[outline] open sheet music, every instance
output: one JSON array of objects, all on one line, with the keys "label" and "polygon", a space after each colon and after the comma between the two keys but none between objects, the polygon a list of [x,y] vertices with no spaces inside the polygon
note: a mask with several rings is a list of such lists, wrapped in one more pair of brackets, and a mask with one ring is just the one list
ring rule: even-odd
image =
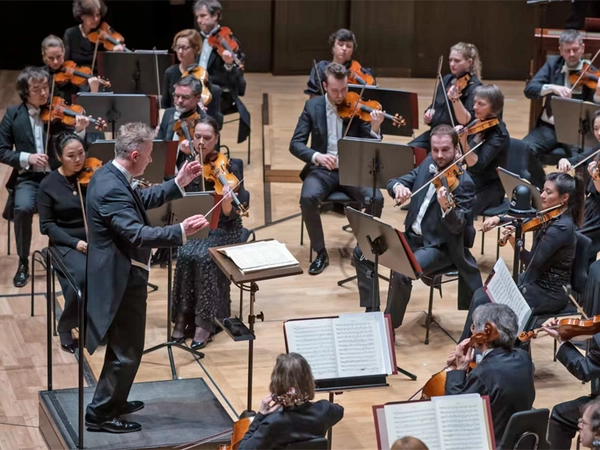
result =
[{"label": "open sheet music", "polygon": [[395,355],[391,339],[389,320],[380,311],[371,313],[345,314],[335,318],[324,318],[289,320],[284,323],[287,351],[301,354],[310,364],[315,380],[359,377],[375,375],[388,375],[396,372]]},{"label": "open sheet music", "polygon": [[266,241],[252,242],[245,244],[222,248],[217,250],[231,259],[243,274],[267,269],[297,265],[300,264],[289,251],[285,245],[275,240],[270,240]]},{"label": "open sheet music", "polygon": [[488,396],[482,397],[478,394],[464,394],[439,397],[434,397],[429,401],[402,402],[373,406],[379,450],[388,450],[396,440],[406,436],[416,437],[425,443],[429,449],[450,450],[495,450],[495,445],[490,406]]},{"label": "open sheet music", "polygon": [[503,259],[500,257],[494,266],[492,274],[485,287],[486,292],[490,298],[495,303],[504,304],[510,307],[514,311],[518,318],[519,322],[519,333],[525,329],[532,313],[532,309],[524,298],[513,279]]}]

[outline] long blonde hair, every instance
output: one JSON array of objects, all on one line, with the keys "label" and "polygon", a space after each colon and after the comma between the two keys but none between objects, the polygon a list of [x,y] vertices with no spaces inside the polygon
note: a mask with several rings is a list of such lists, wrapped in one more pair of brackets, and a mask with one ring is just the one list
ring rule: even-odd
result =
[{"label": "long blonde hair", "polygon": [[482,64],[479,56],[479,52],[476,46],[472,44],[463,42],[459,42],[451,47],[450,51],[456,51],[460,53],[465,59],[472,59],[471,65],[469,69],[470,73],[477,76],[481,81]]}]

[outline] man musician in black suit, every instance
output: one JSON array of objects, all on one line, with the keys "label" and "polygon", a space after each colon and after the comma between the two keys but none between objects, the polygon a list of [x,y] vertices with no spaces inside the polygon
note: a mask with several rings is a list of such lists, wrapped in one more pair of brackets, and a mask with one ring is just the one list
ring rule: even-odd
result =
[{"label": "man musician in black suit", "polygon": [[[475,232],[473,227],[471,210],[475,197],[475,186],[467,172],[458,176],[459,185],[452,191],[449,198],[447,189],[442,187],[436,191],[434,184],[429,182],[434,176],[454,162],[458,151],[458,134],[448,125],[439,125],[431,131],[431,153],[419,166],[407,175],[388,181],[388,192],[397,203],[402,203],[410,199],[413,192],[429,183],[429,188],[422,189],[411,199],[405,222],[405,236],[424,274],[431,274],[454,265],[459,271],[459,306],[468,307],[473,293],[482,285],[480,272],[476,262],[469,250],[473,243]],[[412,281],[405,275],[394,272],[389,288],[385,313],[391,315],[393,328],[400,327],[412,292]],[[372,303],[372,282],[369,274],[373,272],[373,263],[363,258],[361,249],[357,245],[353,257],[357,273],[360,298],[360,305],[370,310]]]},{"label": "man musician in black suit", "polygon": [[[295,129],[290,145],[290,152],[306,164],[300,175],[303,181],[300,202],[303,217],[311,242],[312,249],[318,254],[309,269],[309,274],[315,275],[321,273],[329,263],[328,255],[325,245],[319,207],[321,201],[334,191],[340,190],[363,204],[372,194],[371,189],[339,185],[337,141],[342,138],[348,125],[347,121],[340,119],[336,108],[345,100],[348,93],[348,70],[340,64],[333,62],[327,66],[322,84],[326,95],[313,98],[307,101]],[[353,119],[346,135],[353,137],[380,139],[380,126],[384,118],[381,111],[374,110],[371,114],[371,124],[359,119]],[[383,206],[383,198],[378,190],[375,199],[371,199],[367,209],[367,213],[380,217]],[[310,136],[312,145],[307,145]]]},{"label": "man musician in black suit", "polygon": [[102,342],[107,345],[103,368],[92,401],[87,407],[85,418],[87,429],[118,433],[140,431],[141,424],[121,419],[121,415],[129,414],[144,407],[141,401],[128,401],[128,396],[142,357],[145,331],[147,286],[152,248],[180,246],[190,236],[209,224],[202,215],[191,216],[180,223],[163,227],[152,227],[145,211],[184,195],[183,188],[202,172],[199,162],[186,163],[175,178],[167,182],[144,189],[136,189],[134,177],[142,175],[146,167],[152,160],[151,154],[154,130],[142,123],[129,123],[120,127],[115,144],[115,159],[106,164],[94,174],[87,191],[86,204],[89,232],[88,248],[87,291],[88,295],[86,347],[91,355]]},{"label": "man musician in black suit", "polygon": [[241,51],[239,41],[233,36],[238,45],[238,51],[234,54],[228,50],[224,50],[221,55],[209,44],[209,37],[218,33],[221,28],[220,22],[222,18],[222,6],[218,0],[198,0],[194,5],[194,12],[197,24],[203,39],[203,45],[197,63],[208,71],[212,85],[211,90],[213,97],[217,95],[221,100],[221,111],[225,114],[237,110],[240,116],[240,122],[238,134],[238,143],[244,142],[250,134],[250,114],[240,98],[245,95],[246,85],[243,69],[237,62],[244,63],[246,58]]},{"label": "man musician in black suit", "polygon": [[[14,192],[9,198],[14,207],[14,226],[17,251],[19,258],[19,265],[13,280],[14,287],[24,287],[29,276],[28,261],[32,235],[32,224],[33,216],[37,210],[37,195],[40,182],[50,170],[60,165],[55,156],[53,145],[46,146],[48,127],[40,118],[41,108],[49,103],[50,89],[48,81],[49,74],[44,68],[28,67],[21,71],[17,78],[16,86],[22,103],[8,108],[0,124],[0,162],[13,167],[13,172],[6,187]],[[84,116],[77,116],[75,130],[82,139],[90,120]],[[64,125],[55,122],[50,127],[50,139],[66,129]]]}]

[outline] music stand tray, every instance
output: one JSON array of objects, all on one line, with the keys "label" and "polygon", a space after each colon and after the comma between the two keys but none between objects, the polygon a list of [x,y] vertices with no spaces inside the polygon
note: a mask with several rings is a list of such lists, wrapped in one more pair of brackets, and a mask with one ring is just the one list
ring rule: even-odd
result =
[{"label": "music stand tray", "polygon": [[563,98],[554,96],[552,100],[552,111],[554,118],[557,141],[563,144],[570,145],[579,148],[582,152],[586,146],[585,142],[596,142],[593,130],[593,123],[596,111],[600,110],[600,105],[591,102],[587,102],[579,99]]},{"label": "music stand tray", "polygon": [[100,160],[104,164],[108,163],[110,160],[114,159],[115,155],[114,149],[115,147],[115,140],[101,140],[99,139],[90,144],[88,150],[88,157],[92,157]]},{"label": "music stand tray", "polygon": [[77,94],[77,103],[83,107],[88,115],[95,117],[100,117],[110,124],[113,137],[120,126],[126,123],[135,122],[142,122],[151,126],[156,126],[152,111],[152,103],[150,98],[146,95],[99,93],[81,92]]}]

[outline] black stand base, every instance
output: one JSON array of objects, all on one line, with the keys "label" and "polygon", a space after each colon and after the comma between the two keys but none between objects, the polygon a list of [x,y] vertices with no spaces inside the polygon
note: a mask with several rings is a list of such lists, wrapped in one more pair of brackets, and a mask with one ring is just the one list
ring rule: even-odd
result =
[{"label": "black stand base", "polygon": [[158,290],[158,286],[152,283],[148,282],[147,284],[150,289],[150,293]]}]

